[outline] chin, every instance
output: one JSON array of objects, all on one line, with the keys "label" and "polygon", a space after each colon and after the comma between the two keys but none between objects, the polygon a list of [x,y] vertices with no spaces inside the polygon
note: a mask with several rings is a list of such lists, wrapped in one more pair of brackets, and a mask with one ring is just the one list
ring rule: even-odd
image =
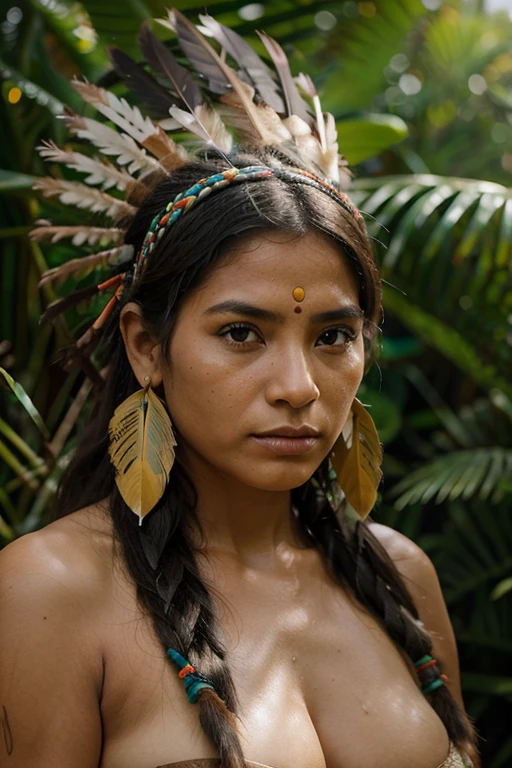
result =
[{"label": "chin", "polygon": [[318,465],[313,465],[309,464],[301,466],[297,465],[293,466],[283,467],[281,462],[281,466],[267,467],[260,469],[255,467],[253,472],[245,472],[242,478],[238,475],[237,479],[247,485],[256,489],[272,492],[281,492],[288,491],[301,486],[311,479]]}]

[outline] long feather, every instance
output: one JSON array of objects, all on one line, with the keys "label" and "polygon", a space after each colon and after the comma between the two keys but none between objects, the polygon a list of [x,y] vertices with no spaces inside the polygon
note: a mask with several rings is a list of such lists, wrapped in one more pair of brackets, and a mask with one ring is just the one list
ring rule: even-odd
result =
[{"label": "long feather", "polygon": [[74,275],[76,279],[80,279],[88,274],[93,270],[99,267],[118,266],[131,260],[134,250],[132,245],[124,245],[111,249],[80,258],[74,259],[59,266],[46,271],[42,275],[37,286],[42,287],[50,282],[55,283],[57,288],[60,287],[69,275]]},{"label": "long feather", "polygon": [[204,141],[216,147],[222,151],[229,153],[232,147],[232,136],[227,130],[218,113],[214,110],[209,109],[206,105],[201,105],[192,113],[176,107],[171,107],[170,113],[175,121],[180,125],[200,138]]},{"label": "long feather", "polygon": [[176,444],[169,416],[163,404],[154,392],[149,388],[134,393],[116,408],[109,424],[109,456],[116,470],[116,483],[120,493],[128,507],[138,516],[140,523],[159,501],[165,490],[174,460],[174,449]]},{"label": "long feather", "polygon": [[98,292],[97,285],[92,285],[72,292],[66,296],[51,303],[46,309],[40,319],[40,323],[53,321],[56,317],[68,309],[84,301],[90,301]]},{"label": "long feather", "polygon": [[171,171],[191,161],[187,151],[183,145],[179,145],[170,138],[160,126],[158,126],[157,133],[149,135],[142,145],[158,158],[160,165],[167,171]]},{"label": "long feather", "polygon": [[226,92],[232,84],[226,73],[220,65],[221,60],[213,49],[205,41],[192,23],[176,9],[168,11],[170,24],[176,33],[181,48],[198,73],[208,80],[210,93],[221,94]]},{"label": "long feather", "polygon": [[114,93],[74,78],[72,85],[84,101],[93,105],[96,109],[139,143],[143,143],[147,137],[157,132],[157,127],[149,117],[144,117],[137,106],[132,108],[124,98],[118,98]]},{"label": "long feather", "polygon": [[260,133],[262,144],[272,144],[274,138],[266,125],[262,122],[253,99],[254,90],[240,79],[231,67],[226,64],[207,41],[201,35],[195,26],[178,11],[174,8],[172,12],[175,20],[179,42],[185,52],[194,65],[197,60],[210,62],[212,69],[220,70],[224,77],[234,90],[254,127]]},{"label": "long feather", "polygon": [[199,17],[203,25],[209,33],[227,52],[237,63],[242,70],[246,74],[260,96],[268,105],[279,113],[283,113],[286,109],[279,92],[278,86],[272,76],[272,72],[254,50],[239,34],[218,22],[208,14],[200,14]]},{"label": "long feather", "polygon": [[133,216],[136,211],[135,207],[104,192],[80,183],[46,177],[37,180],[33,186],[33,190],[41,190],[45,197],[51,197],[58,196],[60,201],[64,204],[87,209],[93,212],[103,212],[112,219],[118,219],[125,216]]},{"label": "long feather", "polygon": [[[142,51],[151,66],[167,78],[178,102],[168,110],[176,121],[177,125],[171,127],[168,123],[164,123],[168,129],[183,126],[223,152],[230,152],[232,145],[232,139],[223,125],[219,115],[205,104],[201,91],[189,72],[176,61],[171,53],[146,25],[143,25],[139,37],[139,42]],[[184,117],[187,110],[192,119]]]},{"label": "long feather", "polygon": [[61,163],[72,169],[89,175],[83,180],[89,185],[101,185],[104,190],[114,186],[121,191],[137,184],[136,180],[124,170],[120,170],[108,161],[101,161],[95,158],[91,158],[79,152],[61,150],[53,141],[43,141],[41,146],[36,147],[42,157],[49,161]]},{"label": "long feather", "polygon": [[197,107],[203,103],[203,98],[201,90],[188,70],[179,64],[169,49],[153,33],[145,22],[142,26],[138,36],[139,45],[145,59],[152,69],[167,78],[170,88],[175,98],[174,104],[182,108],[186,107],[193,111]]},{"label": "long feather", "polygon": [[64,238],[72,237],[72,244],[78,246],[82,245],[86,243],[90,245],[114,243],[115,244],[121,244],[125,233],[123,229],[115,228],[107,228],[88,226],[53,226],[45,223],[41,224],[30,231],[29,235],[32,240],[39,242],[49,240],[54,244]]},{"label": "long feather", "polygon": [[113,46],[108,52],[116,71],[125,83],[149,109],[155,118],[160,118],[166,116],[170,107],[176,104],[176,97],[161,85],[147,72],[125,52]]},{"label": "long feather", "polygon": [[128,166],[127,172],[131,175],[140,170],[144,172],[161,169],[160,165],[156,159],[147,155],[144,149],[140,148],[133,138],[127,134],[118,132],[109,126],[94,119],[81,117],[68,110],[63,117],[70,131],[78,137],[89,141],[100,149],[105,155],[114,156],[119,166]]},{"label": "long feather", "polygon": [[334,446],[331,456],[331,462],[337,476],[338,482],[344,492],[348,502],[359,514],[364,519],[372,509],[377,497],[377,489],[380,483],[382,476],[381,466],[382,462],[382,450],[373,420],[359,400],[355,399],[351,411],[351,423],[352,429],[344,429]]},{"label": "long feather", "polygon": [[113,277],[101,284],[88,286],[84,288],[76,290],[66,296],[51,303],[46,309],[39,322],[50,321],[69,308],[84,301],[89,301],[97,294],[107,290],[118,288],[124,277],[124,273]]},{"label": "long feather", "polygon": [[257,32],[271,58],[275,66],[281,83],[286,104],[286,108],[287,116],[296,115],[306,122],[311,128],[313,120],[307,109],[307,105],[301,97],[291,74],[289,63],[286,55],[281,46],[272,38],[263,32]]},{"label": "long feather", "polygon": [[[275,110],[263,102],[254,106],[258,119],[258,126],[255,127],[254,121],[248,114],[236,91],[230,91],[219,98],[223,107],[222,114],[227,122],[239,133],[242,140],[258,145],[279,145],[292,139],[292,135]],[[265,125],[266,131],[262,139],[261,125]]]}]

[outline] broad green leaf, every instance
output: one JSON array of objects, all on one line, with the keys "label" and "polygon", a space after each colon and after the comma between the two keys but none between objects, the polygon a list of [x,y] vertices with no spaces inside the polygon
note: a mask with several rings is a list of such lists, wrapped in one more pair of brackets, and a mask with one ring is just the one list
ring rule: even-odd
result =
[{"label": "broad green leaf", "polygon": [[350,165],[354,165],[377,155],[384,150],[404,140],[408,134],[407,124],[400,118],[392,115],[369,114],[360,118],[340,120],[337,121],[336,125],[340,150],[346,157]]},{"label": "broad green leaf", "polygon": [[13,379],[7,371],[0,367],[0,375],[23,406],[42,434],[46,440],[50,440],[50,435],[45,425],[41,416],[35,407],[32,401],[21,385]]}]

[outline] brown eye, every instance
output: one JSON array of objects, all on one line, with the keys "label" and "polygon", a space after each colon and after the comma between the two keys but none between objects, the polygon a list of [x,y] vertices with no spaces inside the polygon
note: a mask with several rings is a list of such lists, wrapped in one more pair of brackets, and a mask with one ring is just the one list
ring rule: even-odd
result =
[{"label": "brown eye", "polygon": [[226,339],[227,342],[233,345],[251,344],[258,341],[261,341],[261,338],[256,330],[250,325],[243,323],[235,323],[222,329],[219,333],[219,335]]},{"label": "brown eye", "polygon": [[247,341],[248,335],[252,332],[250,328],[244,327],[239,327],[237,328],[233,328],[228,332],[232,340],[238,342],[243,342]]},{"label": "brown eye", "polygon": [[348,329],[340,327],[333,327],[323,332],[319,338],[320,344],[322,346],[337,346],[346,344],[356,338],[356,335]]}]

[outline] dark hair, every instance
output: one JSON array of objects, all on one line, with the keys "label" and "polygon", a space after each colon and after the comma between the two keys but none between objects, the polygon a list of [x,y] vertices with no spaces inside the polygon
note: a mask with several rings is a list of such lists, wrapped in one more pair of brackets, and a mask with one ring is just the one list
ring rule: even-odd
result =
[{"label": "dark hair", "polygon": [[[176,649],[214,683],[215,692],[205,688],[199,697],[200,723],[218,750],[222,768],[240,768],[244,763],[236,725],[236,693],[216,624],[212,598],[201,578],[192,544],[192,533],[199,533],[194,486],[177,457],[165,495],[140,527],[117,490],[108,454],[108,424],[115,408],[140,387],[132,371],[119,330],[119,307],[110,320],[104,351],[109,363],[108,375],[92,419],[60,484],[57,515],[62,516],[108,497],[115,535],[142,607],[150,613],[163,649]],[[290,182],[272,176],[265,180],[229,186],[212,194],[172,225],[148,258],[144,274],[125,292],[121,306],[127,300],[138,302],[147,328],[167,350],[183,294],[203,282],[230,240],[244,238],[256,230],[281,230],[300,236],[316,230],[335,241],[358,277],[360,304],[366,315],[363,330],[367,368],[371,363],[381,310],[381,285],[365,226],[326,192],[299,182]],[[433,650],[430,636],[419,626],[417,609],[394,564],[364,521],[350,526],[332,500],[337,497],[326,459],[314,473],[313,480],[292,491],[292,501],[305,539],[320,552],[335,582],[350,591],[415,663]],[[227,165],[216,156],[181,167],[162,181],[140,207],[124,239],[139,249],[152,219],[177,194]],[[473,728],[444,685],[427,695],[455,744],[468,750],[474,743]],[[280,169],[284,160],[271,152],[232,157],[237,167],[262,163]],[[424,672],[423,685],[439,676],[431,667]]]}]

